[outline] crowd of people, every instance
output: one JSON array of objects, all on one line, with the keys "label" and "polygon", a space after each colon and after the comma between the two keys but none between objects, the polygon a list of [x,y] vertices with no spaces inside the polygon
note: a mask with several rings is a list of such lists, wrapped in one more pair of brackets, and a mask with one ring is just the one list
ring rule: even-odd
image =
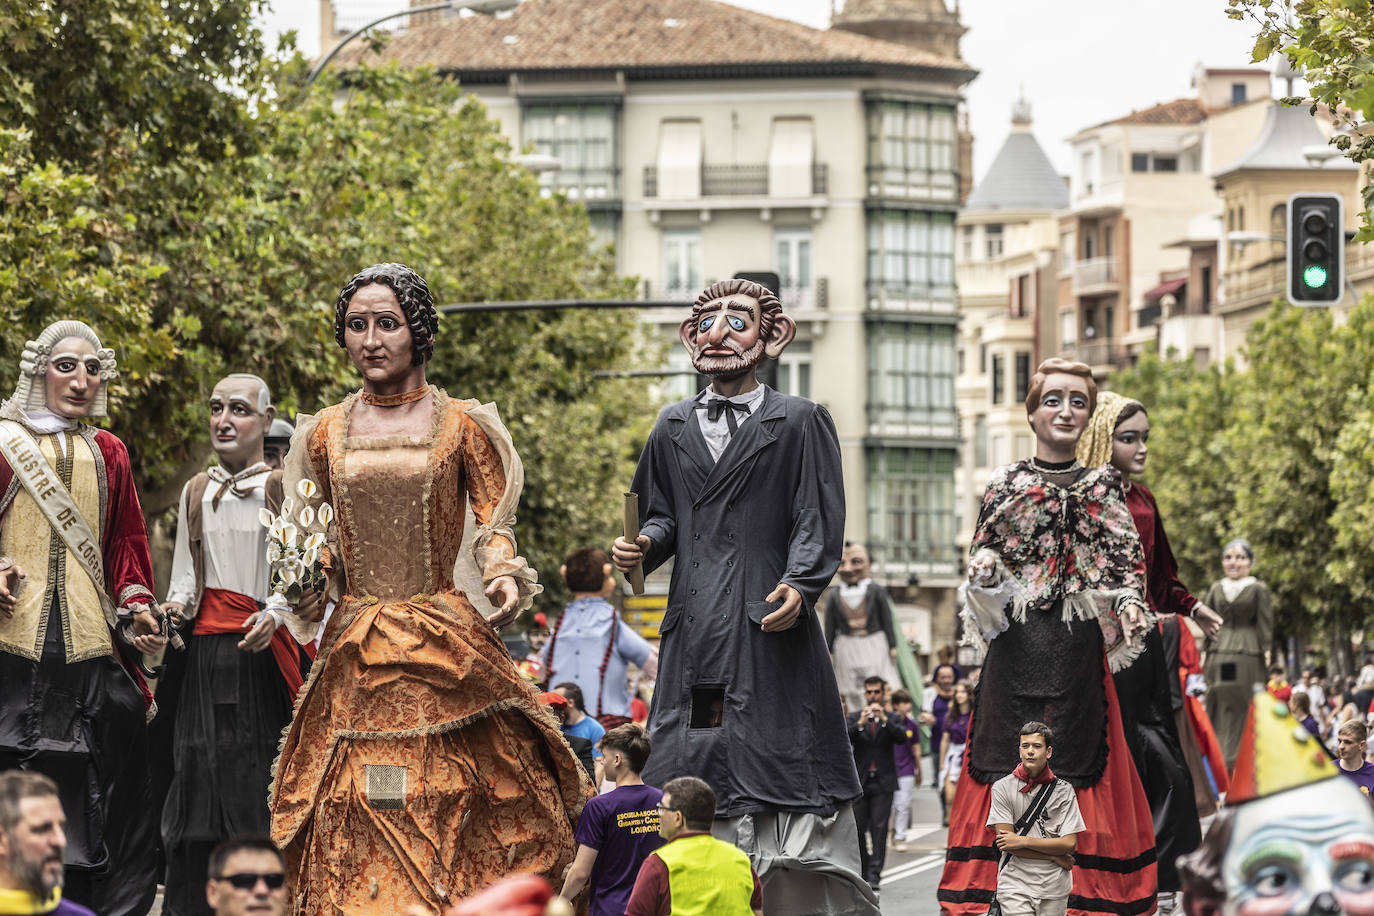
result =
[{"label": "crowd of people", "polygon": [[[938,902],[945,913],[1102,913],[1171,911],[1205,864],[1231,847],[1202,844],[1201,822],[1218,808],[1269,797],[1254,735],[1280,721],[1298,724],[1264,745],[1326,746],[1339,761],[1301,759],[1311,782],[1333,777],[1368,796],[1374,782],[1366,720],[1374,695],[1374,665],[1354,683],[1327,684],[1317,670],[1288,685],[1280,667],[1260,714],[1253,695],[1272,639],[1273,605],[1243,539],[1222,548],[1223,577],[1198,601],[1179,580],[1157,504],[1141,482],[1150,424],[1143,404],[1097,389],[1089,367],[1052,358],[1033,375],[1026,405],[1037,454],[995,473],[982,504],[961,597],[963,638],[984,654],[979,670],[962,672],[946,648],[926,680],[913,675],[892,602],[862,544],[845,543],[838,436],[825,408],[760,385],[756,366],[788,345],[796,329],[772,292],[745,279],[704,289],[679,333],[708,390],[662,410],[638,462],[639,535],[571,551],[559,572],[573,598],[551,627],[537,617],[528,657],[514,660],[500,636],[543,592],[514,535],[524,467],[494,405],[452,398],[424,378],[439,325],[429,288],[409,267],[378,263],[350,279],[337,298],[334,333],[363,379],[362,390],[282,429],[268,384],[256,374],[230,373],[212,387],[205,414],[217,463],[184,484],[166,597],[155,597],[147,533],[124,444],[88,421],[105,415],[116,355],[82,322],[57,321],[27,344],[14,394],[0,409],[0,912],[142,915],[164,884],[163,913],[567,913],[575,903],[595,914],[876,914],[888,843],[906,849],[916,787],[935,788],[950,838]],[[620,583],[671,562],[668,603],[655,646],[625,622],[612,600]]]}]

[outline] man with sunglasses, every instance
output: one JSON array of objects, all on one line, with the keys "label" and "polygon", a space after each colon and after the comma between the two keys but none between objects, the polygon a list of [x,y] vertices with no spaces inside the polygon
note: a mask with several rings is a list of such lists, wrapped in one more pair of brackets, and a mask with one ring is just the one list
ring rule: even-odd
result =
[{"label": "man with sunglasses", "polygon": [[244,916],[248,914],[265,914],[269,916],[285,916],[286,902],[284,859],[275,844],[267,836],[245,836],[225,841],[212,851],[209,861],[209,878],[206,885],[207,902],[216,916]]},{"label": "man with sunglasses", "polygon": [[641,866],[626,908],[627,916],[669,916],[674,913],[707,913],[717,916],[763,916],[762,888],[748,856],[731,844],[711,836],[716,804],[714,790],[702,779],[685,775],[666,782],[658,808],[660,833],[666,844],[648,855]]}]

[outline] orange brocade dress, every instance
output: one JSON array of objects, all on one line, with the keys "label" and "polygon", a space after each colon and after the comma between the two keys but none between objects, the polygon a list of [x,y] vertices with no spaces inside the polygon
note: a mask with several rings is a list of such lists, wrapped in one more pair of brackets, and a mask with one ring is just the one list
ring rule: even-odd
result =
[{"label": "orange brocade dress", "polygon": [[[322,411],[305,441],[311,474],[335,510],[346,591],[326,626],[317,659],[287,728],[270,795],[272,836],[285,853],[295,912],[306,914],[398,914],[415,903],[436,911],[512,872],[539,873],[557,882],[575,853],[574,824],[593,788],[548,710],[517,671],[501,639],[454,582],[453,569],[463,540],[466,496],[478,525],[486,525],[507,486],[501,455],[468,411],[476,402],[457,402],[434,388],[435,421],[429,438],[347,436],[353,397]],[[500,534],[489,544],[484,579],[509,571],[515,547]]]}]

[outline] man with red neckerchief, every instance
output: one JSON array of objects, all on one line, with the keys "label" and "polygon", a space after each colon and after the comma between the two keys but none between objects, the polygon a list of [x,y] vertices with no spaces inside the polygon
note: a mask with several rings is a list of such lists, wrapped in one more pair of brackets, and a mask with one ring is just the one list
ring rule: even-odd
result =
[{"label": "man with red neckerchief", "polygon": [[[1008,857],[998,875],[996,895],[1004,916],[1063,916],[1072,884],[1073,853],[1077,834],[1085,829],[1072,785],[1056,779],[1049,765],[1054,737],[1050,727],[1040,722],[1028,722],[1020,729],[1019,750],[1020,762],[1012,773],[993,784],[987,826],[996,832],[995,846]],[[1050,786],[1047,800],[1034,820],[1018,832],[1014,826],[1033,805],[1036,797],[1046,783]]]}]

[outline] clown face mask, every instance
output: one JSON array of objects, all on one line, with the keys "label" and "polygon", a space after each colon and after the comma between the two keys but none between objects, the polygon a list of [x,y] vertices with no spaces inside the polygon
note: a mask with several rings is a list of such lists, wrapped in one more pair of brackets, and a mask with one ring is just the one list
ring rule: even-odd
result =
[{"label": "clown face mask", "polygon": [[1234,916],[1374,916],[1374,811],[1352,782],[1340,777],[1316,782],[1237,806],[1233,831],[1222,862],[1226,897],[1223,913]]}]

